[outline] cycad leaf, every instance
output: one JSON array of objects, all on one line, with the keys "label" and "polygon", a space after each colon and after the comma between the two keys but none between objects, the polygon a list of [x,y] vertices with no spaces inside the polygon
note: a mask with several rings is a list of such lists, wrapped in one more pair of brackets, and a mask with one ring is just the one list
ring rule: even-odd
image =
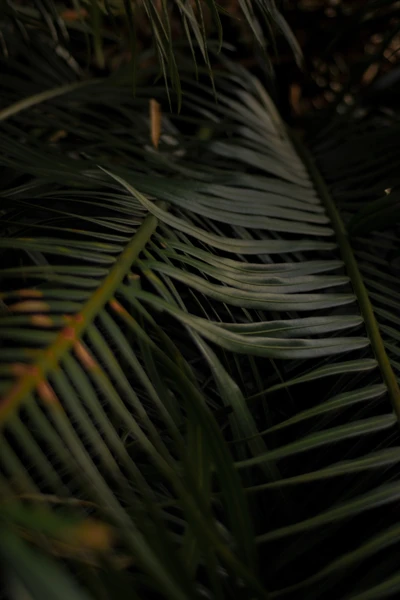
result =
[{"label": "cycad leaf", "polygon": [[[174,14],[174,27],[183,26],[182,34],[193,49],[198,48],[209,75],[213,78],[208,49],[208,38],[212,31],[205,23],[204,10],[211,12],[213,23],[217,29],[219,44],[221,46],[223,34],[218,12],[223,10],[215,0],[196,0],[193,6],[184,0],[172,0],[172,8],[165,2],[156,3],[151,0],[144,0],[136,5],[124,0],[104,3],[97,0],[82,5],[74,1],[76,18],[72,19],[65,18],[71,11],[60,12],[60,7],[52,1],[45,3],[51,10],[46,10],[42,2],[34,2],[31,7],[24,5],[12,5],[9,9],[10,15],[21,24],[27,22],[32,27],[47,29],[54,41],[58,41],[58,29],[63,35],[64,39],[68,42],[68,30],[74,30],[75,37],[81,32],[89,50],[93,49],[97,66],[104,68],[106,59],[105,44],[108,39],[115,40],[122,32],[110,32],[116,16],[127,20],[131,47],[136,50],[136,32],[138,23],[142,27],[150,27],[153,35],[153,42],[160,69],[166,81],[171,83],[178,96],[178,103],[181,103],[180,77],[177,65],[174,33],[171,24],[171,14]],[[254,8],[258,9],[261,20],[268,28],[270,33],[279,31],[287,41],[293,51],[297,61],[301,60],[301,51],[290,28],[272,0],[240,0],[239,4],[243,18],[243,24],[249,28],[257,42],[263,48],[267,47],[261,25],[254,14]],[[137,75],[137,56],[133,57],[133,77]],[[197,53],[193,51],[192,56],[196,68]],[[64,53],[68,55],[68,51],[63,47]],[[269,60],[267,52],[264,59]]]},{"label": "cycad leaf", "polygon": [[[192,145],[180,132],[181,118],[165,115],[157,152],[151,147],[148,114],[149,95],[162,101],[162,91],[139,89],[135,100],[126,85],[105,80],[94,90],[86,85],[38,104],[38,87],[18,75],[19,86],[6,86],[5,100],[15,107],[1,126],[0,159],[5,175],[2,185],[2,282],[0,322],[1,350],[1,485],[10,497],[34,506],[51,498],[83,519],[87,514],[112,525],[116,542],[101,559],[112,565],[128,558],[135,594],[178,599],[197,597],[199,589],[223,598],[265,597],[304,584],[317,598],[330,580],[330,566],[349,554],[348,590],[356,590],[354,568],[378,552],[377,545],[365,550],[367,542],[393,526],[392,504],[398,497],[398,442],[393,368],[398,364],[398,293],[395,274],[397,239],[394,231],[372,236],[361,249],[350,244],[332,195],[393,175],[391,164],[365,167],[357,156],[353,163],[326,144],[313,150],[331,188],[329,192],[313,164],[299,156],[274,106],[258,82],[242,69],[216,76],[217,105],[201,84],[192,84],[185,105],[195,123],[212,129],[212,138]],[[377,591],[390,589],[394,574],[390,567],[376,584]],[[255,540],[268,541],[273,550],[260,574],[256,565],[265,561],[264,546]],[[59,144],[49,141],[55,126],[67,134]],[[36,100],[17,105],[29,88]],[[168,36],[165,21],[157,22],[159,36]],[[89,580],[88,567],[80,563],[82,581]],[[329,170],[337,171],[337,185]]]},{"label": "cycad leaf", "polygon": [[82,589],[78,587],[72,577],[55,562],[41,556],[34,552],[15,535],[3,530],[1,534],[0,551],[3,563],[7,565],[9,577],[14,576],[19,584],[23,584],[22,590],[34,600],[46,597],[56,600],[64,600],[73,598],[77,600],[89,600],[90,596]]},{"label": "cycad leaf", "polygon": [[397,501],[400,493],[400,487],[398,482],[393,484],[389,484],[342,505],[318,516],[285,528],[277,529],[270,533],[258,538],[258,543],[268,542],[278,538],[310,530],[317,527],[332,523],[339,519],[346,519],[365,510],[372,510],[380,505]]}]

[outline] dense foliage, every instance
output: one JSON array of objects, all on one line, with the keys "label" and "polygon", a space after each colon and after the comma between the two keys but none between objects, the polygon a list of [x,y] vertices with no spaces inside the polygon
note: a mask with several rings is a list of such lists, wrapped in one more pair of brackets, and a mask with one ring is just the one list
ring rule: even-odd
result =
[{"label": "dense foliage", "polygon": [[[217,56],[212,45],[195,79],[190,46],[179,45],[169,55],[180,76],[182,111],[170,110],[171,90],[154,80],[159,69],[145,52],[133,96],[131,67],[101,74],[81,65],[82,31],[78,29],[79,52],[73,57],[60,35],[64,22],[51,12],[52,3],[9,5],[2,19],[0,242],[0,427],[0,557],[8,574],[6,596],[57,599],[119,598],[196,599],[320,598],[369,600],[398,596],[400,586],[397,561],[400,529],[397,517],[399,478],[400,355],[398,110],[393,102],[397,88],[396,71],[385,73],[366,94],[354,94],[352,103],[338,101],[302,132],[289,129],[262,83],[227,50]],[[192,13],[199,16],[199,4],[174,1],[202,51]],[[273,2],[242,2],[242,10],[258,4],[277,31],[283,25]],[[103,7],[94,2],[94,20]]]}]

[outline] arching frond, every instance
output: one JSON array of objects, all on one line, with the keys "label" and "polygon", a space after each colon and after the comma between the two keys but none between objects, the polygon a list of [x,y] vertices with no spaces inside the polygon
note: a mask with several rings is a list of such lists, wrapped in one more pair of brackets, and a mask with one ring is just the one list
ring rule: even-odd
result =
[{"label": "arching frond", "polygon": [[[372,182],[385,190],[393,170],[343,158],[322,141],[313,151],[331,191],[324,186],[312,160],[295,144],[260,83],[244,72],[219,75],[217,106],[200,84],[187,89],[183,116],[163,117],[158,152],[151,146],[147,90],[132,98],[128,88],[103,82],[86,87],[14,113],[1,124],[0,161],[6,174],[1,193],[3,210],[1,348],[2,508],[9,536],[17,532],[45,550],[61,554],[81,583],[95,595],[100,586],[109,595],[116,580],[142,597],[193,598],[206,593],[215,598],[358,597],[397,588],[397,561],[389,560],[398,538],[395,508],[399,495],[398,390],[390,378],[396,373],[396,288],[382,276],[381,264],[388,268],[396,240],[392,232],[374,236],[362,250],[348,241],[335,201],[338,191],[358,193]],[[184,135],[183,119],[190,119],[207,140],[194,143]],[[56,123],[63,139],[48,142]],[[336,171],[337,190],[329,174]]]},{"label": "arching frond", "polygon": [[209,76],[214,79],[209,50],[211,32],[216,31],[216,48],[220,49],[223,41],[222,15],[240,23],[247,28],[263,51],[265,62],[269,61],[267,47],[274,44],[276,35],[282,35],[289,45],[297,62],[301,63],[301,48],[274,0],[239,0],[237,10],[233,11],[231,6],[226,8],[215,0],[159,0],[114,1],[86,0],[74,2],[72,10],[52,0],[44,3],[40,1],[15,3],[4,3],[3,13],[6,25],[2,48],[8,53],[8,45],[13,46],[13,32],[6,31],[12,21],[23,31],[26,39],[44,30],[48,33],[46,41],[42,40],[48,51],[53,51],[67,58],[68,62],[79,70],[77,56],[70,54],[70,36],[82,38],[90,54],[92,50],[97,67],[104,68],[109,48],[118,47],[120,54],[130,54],[134,81],[141,66],[138,57],[138,37],[149,36],[148,45],[152,45],[158,65],[159,73],[177,94],[179,105],[181,101],[181,89],[180,76],[176,54],[177,42],[183,40],[188,44],[193,61],[193,74],[197,69],[197,64],[205,65]]}]

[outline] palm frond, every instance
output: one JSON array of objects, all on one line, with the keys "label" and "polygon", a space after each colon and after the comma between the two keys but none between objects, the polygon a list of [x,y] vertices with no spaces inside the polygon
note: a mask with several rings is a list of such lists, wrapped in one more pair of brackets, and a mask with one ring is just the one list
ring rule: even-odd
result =
[{"label": "palm frond", "polygon": [[[397,364],[397,293],[391,279],[382,278],[381,264],[390,269],[398,246],[393,232],[378,233],[358,254],[357,246],[344,249],[328,203],[350,189],[356,200],[372,182],[379,191],[395,184],[393,163],[375,167],[354,152],[338,153],[346,123],[357,129],[360,123],[350,115],[334,137],[315,144],[314,153],[331,191],[323,196],[314,170],[305,164],[265,90],[252,76],[236,67],[216,78],[218,105],[199,83],[186,86],[183,115],[164,116],[158,152],[150,145],[149,100],[154,96],[166,105],[164,89],[139,89],[134,100],[128,87],[103,80],[96,89],[83,86],[42,103],[25,102],[26,111],[11,110],[1,126],[0,161],[6,175],[1,192],[3,210],[2,265],[1,361],[2,487],[5,500],[35,516],[39,507],[45,514],[35,543],[50,552],[52,536],[61,537],[63,519],[73,518],[84,529],[88,518],[109,535],[100,549],[89,534],[82,535],[90,558],[112,570],[128,557],[127,584],[139,597],[194,598],[205,592],[214,598],[277,597],[374,597],[398,589],[397,564],[389,559],[399,536],[395,508],[400,493],[398,429],[382,358],[393,374]],[[106,579],[103,569],[87,567],[77,551],[64,560],[93,595],[99,587],[112,594],[114,578]],[[347,268],[349,255],[364,276],[363,283],[377,315],[378,334],[384,345],[379,354],[353,273]],[[29,521],[3,509],[6,529],[33,538]],[[185,119],[208,131],[207,140],[194,143],[184,134]],[[22,85],[6,92],[10,102],[18,102]],[[54,514],[59,516],[50,535],[46,525]],[[56,130],[65,134],[55,142],[48,141]]]},{"label": "palm frond", "polygon": [[[98,67],[104,68],[108,44],[120,45],[120,51],[131,53],[134,81],[138,67],[138,31],[148,29],[151,33],[151,40],[157,59],[159,73],[177,94],[179,105],[181,100],[180,76],[176,58],[176,39],[185,39],[190,46],[195,70],[199,60],[207,67],[208,75],[213,79],[209,49],[209,35],[214,29],[217,34],[217,48],[221,48],[223,35],[220,14],[230,17],[230,10],[225,10],[214,0],[198,0],[191,2],[186,0],[158,1],[151,0],[102,2],[98,0],[88,0],[74,3],[74,10],[66,10],[64,5],[54,1],[27,3],[5,3],[4,12],[9,26],[11,17],[25,33],[26,39],[33,32],[48,31],[54,50],[69,55],[69,33],[85,35],[88,51],[92,50]],[[239,16],[245,26],[249,29],[264,53],[265,63],[269,62],[267,48],[278,33],[284,36],[291,48],[297,61],[301,63],[301,49],[274,0],[239,0]],[[267,28],[270,39],[263,33],[263,26]],[[70,56],[70,60],[75,61],[78,56]],[[7,50],[7,43],[5,39],[4,46]]]}]

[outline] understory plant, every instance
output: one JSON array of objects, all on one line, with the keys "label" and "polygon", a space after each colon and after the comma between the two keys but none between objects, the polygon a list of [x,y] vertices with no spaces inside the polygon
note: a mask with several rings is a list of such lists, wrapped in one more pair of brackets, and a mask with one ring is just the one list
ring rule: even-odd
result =
[{"label": "understory plant", "polygon": [[387,99],[385,78],[372,97],[354,97],[352,104],[333,110],[308,132],[294,132],[283,121],[262,82],[222,51],[210,84],[208,65],[199,66],[196,81],[188,48],[178,48],[174,55],[180,78],[182,110],[173,111],[165,84],[153,82],[158,70],[152,62],[142,70],[133,95],[131,78],[120,72],[85,79],[67,52],[48,53],[48,32],[26,31],[8,23],[3,35],[0,125],[0,290],[0,557],[6,574],[6,597],[69,600],[124,598],[181,600],[202,599],[327,599],[378,600],[400,594],[398,509],[400,494],[399,463],[400,371],[399,113]]}]

